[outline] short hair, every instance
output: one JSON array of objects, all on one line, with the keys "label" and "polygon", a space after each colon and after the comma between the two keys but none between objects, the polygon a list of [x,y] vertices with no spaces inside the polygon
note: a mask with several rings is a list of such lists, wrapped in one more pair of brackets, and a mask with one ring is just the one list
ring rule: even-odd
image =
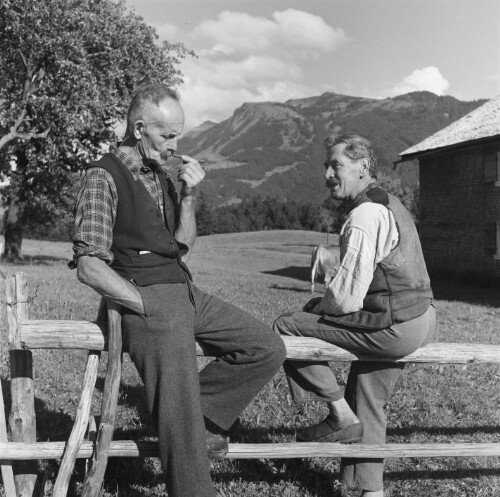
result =
[{"label": "short hair", "polygon": [[169,87],[164,84],[152,84],[140,88],[133,96],[128,109],[127,118],[127,126],[125,134],[126,136],[130,136],[133,132],[135,122],[143,118],[143,111],[146,104],[151,103],[157,105],[169,98],[177,101],[181,100],[179,94],[175,89]]},{"label": "short hair", "polygon": [[352,134],[344,134],[342,135],[330,135],[325,139],[325,143],[328,153],[331,153],[333,147],[339,144],[345,144],[344,154],[352,160],[358,160],[364,158],[368,159],[369,163],[369,167],[368,171],[371,177],[377,179],[377,161],[370,141],[358,135]]}]

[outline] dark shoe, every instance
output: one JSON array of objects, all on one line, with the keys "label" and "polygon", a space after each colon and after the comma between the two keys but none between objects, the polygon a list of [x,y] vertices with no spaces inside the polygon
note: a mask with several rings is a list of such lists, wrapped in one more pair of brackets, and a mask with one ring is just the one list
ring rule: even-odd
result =
[{"label": "dark shoe", "polygon": [[343,428],[338,428],[335,422],[328,416],[318,424],[305,429],[296,434],[296,442],[325,442],[352,443],[361,440],[363,433],[363,427],[362,423],[358,422]]},{"label": "dark shoe", "polygon": [[226,431],[218,427],[214,424],[206,420],[206,435],[207,453],[209,457],[213,459],[221,459],[225,457],[228,451],[228,447],[229,437]]}]

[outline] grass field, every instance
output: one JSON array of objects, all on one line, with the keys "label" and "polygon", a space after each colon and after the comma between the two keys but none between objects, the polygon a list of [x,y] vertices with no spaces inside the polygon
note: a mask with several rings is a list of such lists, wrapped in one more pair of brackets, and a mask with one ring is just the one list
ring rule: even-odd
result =
[{"label": "grass field", "polygon": [[[325,242],[325,234],[298,231],[223,234],[199,238],[190,264],[197,283],[201,288],[237,305],[271,325],[276,316],[284,312],[299,309],[309,297],[308,267],[312,245]],[[392,443],[429,442],[500,442],[500,369],[494,365],[447,366],[411,365],[406,368],[388,408],[388,441]],[[219,495],[226,497],[334,497],[342,495],[338,479],[339,459],[316,459],[303,460],[214,461],[212,475]],[[32,318],[55,319],[94,319],[99,299],[94,292],[78,283],[75,274],[65,266],[71,255],[71,245],[27,240],[22,245],[27,262],[17,265],[1,265],[0,269],[5,275],[24,270],[28,276]],[[385,478],[387,496],[471,496],[500,496],[500,458],[447,458],[417,459],[387,459]],[[76,409],[86,354],[79,351],[34,351],[34,367],[38,441],[64,440],[68,436]],[[493,289],[479,289],[451,283],[434,282],[438,311],[438,339],[443,342],[500,343],[500,291]],[[293,440],[295,429],[320,420],[327,410],[320,404],[295,405],[291,403],[284,375],[280,372],[244,411],[232,441],[268,442]],[[102,495],[139,496],[165,495],[158,459],[145,460],[117,459],[110,461]],[[124,367],[115,439],[152,438],[155,434],[143,406],[141,384],[133,366],[126,356]],[[4,302],[2,298],[1,323],[0,374],[6,403],[9,404],[9,377]],[[57,461],[40,462],[46,494],[50,492],[57,469]],[[79,460],[69,492],[73,497],[80,494],[84,464]],[[93,413],[99,412],[103,377],[102,369],[93,403]],[[332,365],[341,383],[346,380],[347,366]]]}]

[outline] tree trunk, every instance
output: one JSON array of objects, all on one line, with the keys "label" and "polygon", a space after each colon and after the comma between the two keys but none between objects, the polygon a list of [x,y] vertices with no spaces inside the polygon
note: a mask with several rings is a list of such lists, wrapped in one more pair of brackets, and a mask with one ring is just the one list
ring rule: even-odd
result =
[{"label": "tree trunk", "polygon": [[23,228],[20,219],[20,211],[18,195],[19,189],[16,185],[12,185],[9,195],[9,202],[5,216],[4,229],[5,247],[2,255],[2,259],[6,259],[10,261],[16,261],[23,260],[23,257],[21,253],[21,248],[23,236]]},{"label": "tree trunk", "polygon": [[22,214],[22,205],[20,200],[20,196],[22,187],[22,181],[24,177],[23,173],[27,166],[27,157],[21,149],[16,152],[16,174],[12,174],[11,179],[11,183],[9,186],[9,199],[4,221],[4,235],[5,243],[4,252],[1,258],[11,261],[20,261],[24,260],[21,252],[21,248],[23,237]]}]

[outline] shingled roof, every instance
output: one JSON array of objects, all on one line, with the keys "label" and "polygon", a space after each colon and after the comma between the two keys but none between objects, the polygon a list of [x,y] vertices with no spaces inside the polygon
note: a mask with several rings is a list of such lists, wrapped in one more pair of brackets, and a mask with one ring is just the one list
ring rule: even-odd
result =
[{"label": "shingled roof", "polygon": [[490,100],[463,117],[444,128],[417,144],[400,153],[401,161],[409,160],[414,158],[422,153],[445,148],[471,141],[489,138],[500,135],[500,95],[495,98]]}]

